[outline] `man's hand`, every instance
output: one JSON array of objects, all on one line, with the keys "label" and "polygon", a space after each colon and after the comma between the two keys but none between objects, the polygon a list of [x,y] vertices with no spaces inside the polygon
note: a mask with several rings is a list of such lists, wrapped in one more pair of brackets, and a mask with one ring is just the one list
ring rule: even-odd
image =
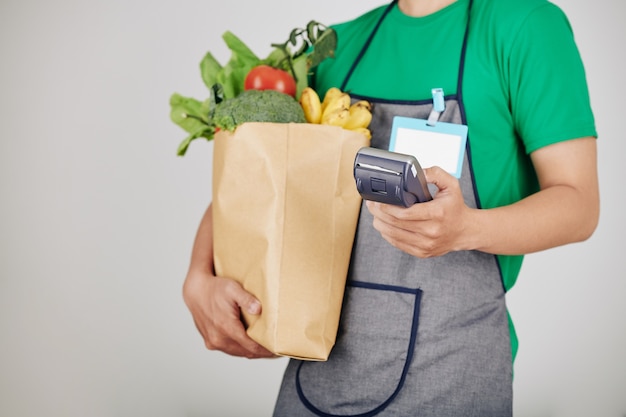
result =
[{"label": "man's hand", "polygon": [[382,237],[394,246],[416,257],[425,258],[439,256],[455,250],[467,249],[464,245],[464,233],[467,229],[470,216],[472,210],[465,205],[458,180],[439,167],[432,167],[424,170],[427,182],[431,183],[437,186],[439,190],[432,201],[416,204],[408,208],[369,201],[365,204],[374,218],[373,227],[381,233]]},{"label": "man's hand", "polygon": [[244,310],[251,314],[261,314],[261,305],[259,301],[241,287],[236,281],[222,277],[216,277],[202,272],[190,271],[183,286],[183,295],[185,302],[193,317],[196,326],[203,338],[207,348],[211,350],[218,350],[230,355],[251,358],[267,358],[276,356],[257,343],[248,336],[241,318],[241,311]]}]

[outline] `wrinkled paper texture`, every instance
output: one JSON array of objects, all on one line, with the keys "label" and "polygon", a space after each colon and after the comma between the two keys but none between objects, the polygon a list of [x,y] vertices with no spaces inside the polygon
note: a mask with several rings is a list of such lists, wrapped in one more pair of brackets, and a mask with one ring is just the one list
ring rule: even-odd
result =
[{"label": "wrinkled paper texture", "polygon": [[361,202],[353,176],[353,166],[356,153],[361,147],[369,145],[369,140],[361,134],[336,127],[311,124],[246,123],[233,132],[219,132],[214,139],[213,190],[214,255],[216,274],[237,280],[262,303],[262,313],[258,316],[244,315],[250,337],[277,355],[313,360],[326,360],[335,342],[349,263]]}]

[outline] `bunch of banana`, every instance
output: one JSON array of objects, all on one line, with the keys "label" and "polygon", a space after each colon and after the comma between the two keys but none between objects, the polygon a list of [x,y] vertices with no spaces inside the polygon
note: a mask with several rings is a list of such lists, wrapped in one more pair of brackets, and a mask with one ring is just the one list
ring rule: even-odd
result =
[{"label": "bunch of banana", "polygon": [[349,94],[335,87],[329,89],[325,95],[322,101],[316,91],[310,87],[306,87],[302,92],[299,101],[303,109],[306,120],[310,123],[338,126],[343,128],[360,132],[364,134],[368,139],[371,138],[371,133],[368,128],[372,118],[370,102],[363,100],[357,101],[351,105],[351,99]]}]

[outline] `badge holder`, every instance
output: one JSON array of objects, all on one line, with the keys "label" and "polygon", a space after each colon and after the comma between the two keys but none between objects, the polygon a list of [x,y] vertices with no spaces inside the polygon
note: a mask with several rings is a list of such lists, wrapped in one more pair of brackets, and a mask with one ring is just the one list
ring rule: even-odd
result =
[{"label": "badge holder", "polygon": [[437,121],[445,109],[443,89],[437,88],[432,90],[433,100],[433,108],[427,120],[397,116],[393,120],[389,147],[389,151],[415,156],[420,162],[421,166],[426,167],[438,166],[457,178],[461,176],[467,138],[468,126]]}]

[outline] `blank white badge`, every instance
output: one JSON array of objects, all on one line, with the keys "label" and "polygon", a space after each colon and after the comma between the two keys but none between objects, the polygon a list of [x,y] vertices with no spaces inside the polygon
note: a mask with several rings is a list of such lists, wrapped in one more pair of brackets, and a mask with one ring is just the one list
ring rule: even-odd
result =
[{"label": "blank white badge", "polygon": [[468,130],[466,125],[437,122],[433,125],[429,125],[427,120],[396,116],[393,122],[390,140],[389,151],[411,155],[417,159],[422,168],[438,166],[457,178],[461,176]]}]

